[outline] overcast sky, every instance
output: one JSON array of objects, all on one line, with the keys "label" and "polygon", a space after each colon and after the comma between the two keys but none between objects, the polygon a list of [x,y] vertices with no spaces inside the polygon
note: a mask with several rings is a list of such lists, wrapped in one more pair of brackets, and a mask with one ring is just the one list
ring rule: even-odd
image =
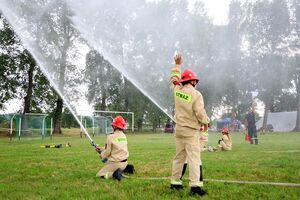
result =
[{"label": "overcast sky", "polygon": [[192,4],[197,1],[199,1],[204,2],[206,10],[208,15],[212,20],[213,23],[217,25],[223,25],[227,23],[228,19],[229,3],[232,1],[230,0],[189,0],[191,3]]}]

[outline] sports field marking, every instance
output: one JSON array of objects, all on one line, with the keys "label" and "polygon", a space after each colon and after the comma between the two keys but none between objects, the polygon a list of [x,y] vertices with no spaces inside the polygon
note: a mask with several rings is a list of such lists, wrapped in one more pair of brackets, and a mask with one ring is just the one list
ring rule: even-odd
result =
[{"label": "sports field marking", "polygon": [[272,182],[264,182],[250,181],[246,181],[230,180],[226,180],[210,179],[204,179],[204,181],[213,182],[217,182],[230,183],[247,184],[265,185],[274,185],[279,186],[296,187],[300,187],[300,184],[296,183],[288,183]]},{"label": "sports field marking", "polygon": [[[209,179],[204,179],[204,181],[209,182],[216,182],[229,183],[246,184],[263,185],[271,185],[278,186],[295,187],[300,187],[300,184],[298,183],[289,183],[271,182],[266,182],[248,181],[231,180],[227,180]],[[169,177],[136,177],[136,179],[149,180],[168,180],[171,178]]]},{"label": "sports field marking", "polygon": [[260,152],[269,153],[296,153],[300,152],[300,150],[289,150],[275,151],[271,150],[269,151],[262,151]]}]

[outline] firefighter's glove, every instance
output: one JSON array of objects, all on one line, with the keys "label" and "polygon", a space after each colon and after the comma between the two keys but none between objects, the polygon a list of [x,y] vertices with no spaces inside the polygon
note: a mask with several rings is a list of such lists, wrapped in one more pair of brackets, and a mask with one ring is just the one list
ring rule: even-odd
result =
[{"label": "firefighter's glove", "polygon": [[207,132],[208,130],[209,124],[202,124],[203,130],[203,132]]},{"label": "firefighter's glove", "polygon": [[103,148],[97,146],[95,149],[97,153],[101,154],[101,153],[103,149]]},{"label": "firefighter's glove", "polygon": [[202,133],[204,130],[204,126],[202,125],[200,125],[200,129],[199,129]]}]

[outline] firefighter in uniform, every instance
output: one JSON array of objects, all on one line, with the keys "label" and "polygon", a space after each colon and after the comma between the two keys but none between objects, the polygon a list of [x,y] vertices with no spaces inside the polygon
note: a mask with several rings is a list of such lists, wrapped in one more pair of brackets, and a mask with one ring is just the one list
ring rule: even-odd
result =
[{"label": "firefighter in uniform", "polygon": [[199,142],[200,132],[200,126],[204,126],[205,131],[207,130],[209,121],[204,106],[203,98],[200,92],[195,89],[195,87],[199,80],[196,74],[190,70],[186,69],[181,75],[180,65],[182,64],[182,56],[178,54],[174,58],[176,66],[171,71],[171,80],[174,92],[175,106],[175,115],[176,127],[175,132],[176,150],[176,154],[173,160],[171,182],[171,189],[183,189],[181,178],[183,167],[186,159],[189,164],[189,174],[191,193],[202,196],[207,193],[202,188],[204,183],[200,181],[200,172],[199,168],[201,163],[200,156],[200,146]]},{"label": "firefighter in uniform", "polygon": [[232,142],[231,137],[229,133],[229,129],[226,127],[225,126],[222,130],[222,139],[218,141],[218,145],[220,149],[220,150],[225,151],[230,151],[232,148]]},{"label": "firefighter in uniform", "polygon": [[102,160],[106,160],[105,165],[96,175],[97,177],[106,178],[104,179],[112,178],[112,177],[120,181],[123,177],[122,173],[125,168],[126,168],[129,155],[127,144],[127,140],[126,136],[123,131],[126,129],[126,123],[122,116],[118,116],[113,119],[112,126],[114,131],[112,135],[108,135],[107,140],[105,147],[97,147],[96,150],[99,153]]}]

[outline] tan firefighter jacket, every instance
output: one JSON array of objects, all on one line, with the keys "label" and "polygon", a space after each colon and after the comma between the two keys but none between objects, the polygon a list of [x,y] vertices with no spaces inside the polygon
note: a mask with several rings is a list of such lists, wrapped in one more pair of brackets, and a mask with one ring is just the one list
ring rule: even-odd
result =
[{"label": "tan firefighter jacket", "polygon": [[231,148],[232,146],[232,142],[230,138],[231,137],[225,134],[223,134],[222,138],[223,142],[227,145],[226,146]]},{"label": "tan firefighter jacket", "polygon": [[129,154],[127,144],[127,140],[126,136],[122,131],[118,130],[117,130],[112,134],[107,136],[107,142],[105,148],[101,153],[101,159],[108,158],[109,161],[113,161],[118,162],[126,160],[129,156]]},{"label": "tan firefighter jacket", "polygon": [[[175,113],[176,129],[181,128],[188,128],[195,129],[199,130],[201,124],[209,124],[209,119],[204,108],[204,103],[203,99],[202,94],[198,91],[191,85],[187,84],[183,86],[179,84],[180,80],[180,68],[181,67],[177,66],[171,70],[171,81],[173,85],[173,89],[175,102]],[[189,134],[184,136],[190,136]]]}]

